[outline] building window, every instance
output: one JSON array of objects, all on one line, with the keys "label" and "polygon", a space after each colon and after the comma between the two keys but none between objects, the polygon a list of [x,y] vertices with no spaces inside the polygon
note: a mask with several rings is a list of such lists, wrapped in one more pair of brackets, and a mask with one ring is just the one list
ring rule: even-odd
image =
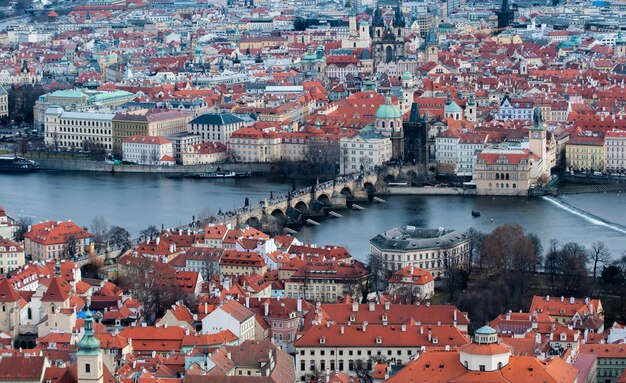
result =
[{"label": "building window", "polygon": [[483,371],[482,372],[486,371],[485,366],[486,365],[479,365],[479,371]]},{"label": "building window", "polygon": [[90,365],[91,364],[87,363],[85,365],[85,373],[91,373],[91,370]]}]

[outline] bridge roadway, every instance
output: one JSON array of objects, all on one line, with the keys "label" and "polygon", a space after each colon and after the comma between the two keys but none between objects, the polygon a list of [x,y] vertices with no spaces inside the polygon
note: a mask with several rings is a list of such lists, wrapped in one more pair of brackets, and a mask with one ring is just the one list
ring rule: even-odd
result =
[{"label": "bridge roadway", "polygon": [[406,175],[409,179],[419,173],[416,166],[406,166],[402,168],[398,167],[386,168],[382,171],[342,176],[336,179],[288,193],[247,206],[217,215],[217,223],[230,224],[234,227],[247,225],[259,228],[269,215],[281,221],[289,220],[294,214],[307,216],[323,213],[324,209],[345,209],[352,202],[367,201],[370,195],[385,188],[388,181],[395,181],[399,176]]}]

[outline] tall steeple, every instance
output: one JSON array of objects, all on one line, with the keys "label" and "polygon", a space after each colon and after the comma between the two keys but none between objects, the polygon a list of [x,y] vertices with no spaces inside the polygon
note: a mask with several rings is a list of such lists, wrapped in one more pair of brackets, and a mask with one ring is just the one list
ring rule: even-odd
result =
[{"label": "tall steeple", "polygon": [[545,130],[545,126],[543,120],[541,111],[537,102],[535,106],[533,114],[533,125],[530,130]]},{"label": "tall steeple", "polygon": [[511,24],[514,18],[514,12],[511,8],[509,0],[502,0],[500,11],[496,12],[498,17],[498,29],[508,28]]},{"label": "tall steeple", "polygon": [[79,349],[76,354],[77,372],[77,383],[103,383],[104,379],[104,368],[102,351],[99,349],[100,343],[99,339],[95,335],[93,329],[93,317],[89,309],[84,316],[84,336],[76,343]]}]

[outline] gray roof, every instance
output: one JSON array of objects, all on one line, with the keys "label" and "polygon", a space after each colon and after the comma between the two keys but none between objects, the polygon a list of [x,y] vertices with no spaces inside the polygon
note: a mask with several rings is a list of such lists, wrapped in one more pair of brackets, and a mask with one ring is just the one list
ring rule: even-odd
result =
[{"label": "gray roof", "polygon": [[455,230],[440,228],[436,229],[424,228],[417,228],[410,225],[405,228],[400,228],[396,227],[376,236],[370,240],[370,243],[378,249],[401,251],[409,251],[423,249],[441,248],[445,246],[455,246],[460,243],[469,240],[465,234]]},{"label": "gray roof", "polygon": [[225,113],[223,114],[205,114],[201,115],[190,121],[190,124],[213,125],[222,125],[233,124],[243,122],[243,120],[230,113]]}]

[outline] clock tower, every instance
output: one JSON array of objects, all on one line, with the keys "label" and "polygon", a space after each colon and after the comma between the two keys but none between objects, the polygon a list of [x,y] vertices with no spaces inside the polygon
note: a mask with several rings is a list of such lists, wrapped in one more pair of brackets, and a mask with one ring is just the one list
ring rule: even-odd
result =
[{"label": "clock tower", "polygon": [[538,104],[536,104],[533,119],[533,124],[530,128],[529,135],[529,150],[540,158],[542,165],[541,174],[546,173],[548,169],[546,169],[547,163],[547,133],[542,118],[541,111]]}]

